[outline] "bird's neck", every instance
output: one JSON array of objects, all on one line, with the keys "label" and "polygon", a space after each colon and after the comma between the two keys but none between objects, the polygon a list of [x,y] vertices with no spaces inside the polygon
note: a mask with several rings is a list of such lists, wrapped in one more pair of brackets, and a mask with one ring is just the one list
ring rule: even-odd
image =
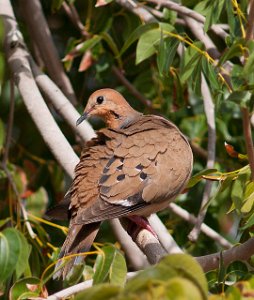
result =
[{"label": "bird's neck", "polygon": [[127,107],[123,110],[118,112],[113,111],[115,112],[110,111],[107,115],[105,119],[106,124],[108,128],[115,129],[119,129],[123,128],[127,126],[131,123],[135,121],[135,119],[139,118],[142,114],[138,112],[131,107]]}]

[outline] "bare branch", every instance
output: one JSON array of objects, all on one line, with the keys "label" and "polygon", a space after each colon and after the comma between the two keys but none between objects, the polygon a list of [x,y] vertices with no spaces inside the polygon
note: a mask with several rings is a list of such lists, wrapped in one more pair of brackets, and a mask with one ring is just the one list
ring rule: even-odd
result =
[{"label": "bare branch", "polygon": [[250,116],[248,108],[244,107],[240,110],[242,111],[243,121],[243,128],[245,140],[246,148],[249,162],[251,173],[251,180],[254,181],[254,152],[252,136],[251,129]]},{"label": "bare branch", "polygon": [[136,1],[132,0],[133,1],[120,0],[116,0],[114,1],[123,7],[137,15],[143,22],[148,23],[156,22],[157,21],[155,17],[146,9],[138,4],[137,3]]},{"label": "bare branch", "polygon": [[155,111],[152,106],[152,102],[144,97],[127,79],[123,74],[124,73],[115,66],[113,66],[112,69],[113,72],[122,84],[128,89],[130,93],[134,96],[143,104],[148,108],[150,112],[154,112]]},{"label": "bare branch", "polygon": [[[227,249],[231,248],[233,245],[223,237],[211,228],[205,224],[203,222],[201,225],[201,231],[209,237],[214,240],[223,247]],[[172,212],[188,222],[192,224],[196,224],[198,222],[197,221],[196,217],[176,204],[174,203],[170,203],[169,206],[169,208]]]},{"label": "bare branch", "polygon": [[244,243],[238,246],[232,247],[231,249],[209,255],[198,257],[196,257],[196,259],[200,264],[205,272],[216,269],[219,267],[220,259],[221,254],[223,259],[223,264],[226,266],[233,262],[234,261],[247,261],[254,253],[254,238],[251,238]]},{"label": "bare branch", "polygon": [[[215,116],[214,105],[210,91],[207,83],[203,74],[201,76],[201,92],[203,97],[204,103],[204,108],[207,121],[208,129],[208,143],[207,148],[208,152],[207,163],[207,168],[213,168],[215,161],[216,139]],[[196,241],[198,238],[200,232],[201,226],[204,220],[206,213],[207,209],[207,205],[210,197],[212,186],[212,181],[207,181],[205,185],[201,206],[197,220],[196,224],[188,236],[191,241]]]},{"label": "bare branch", "polygon": [[152,214],[148,219],[150,224],[157,235],[160,242],[167,252],[168,253],[172,254],[173,253],[183,253],[182,249],[179,247],[173,238],[169,233],[166,227],[165,226],[156,214]]},{"label": "bare branch", "polygon": [[27,27],[33,40],[36,44],[38,50],[51,77],[70,100],[74,104],[76,104],[76,98],[70,82],[64,71],[63,67],[61,63],[55,46],[52,39],[49,28],[43,13],[40,1],[38,0],[30,1],[24,0],[20,0],[20,5],[23,11],[25,22],[27,23]]},{"label": "bare branch", "polygon": [[133,241],[129,235],[123,228],[121,225],[120,221],[117,219],[113,219],[109,221],[112,229],[117,238],[117,239],[120,243],[122,248],[123,248],[124,252],[131,267],[135,270],[139,270],[144,268],[148,266],[149,264],[146,257],[142,251],[140,249]]},{"label": "bare branch", "polygon": [[[147,0],[147,2],[149,2],[157,4],[167,8],[171,10],[175,11],[180,15],[189,17],[203,24],[205,23],[205,17],[198,13],[188,8],[170,0]],[[210,29],[211,30],[224,40],[227,36],[227,33],[218,25],[212,25]]]},{"label": "bare branch", "polygon": [[77,127],[76,122],[80,115],[74,107],[62,92],[50,78],[46,75],[41,72],[40,71],[37,66],[34,62],[31,57],[29,59],[33,74],[40,90],[45,96],[52,104],[56,110],[59,115],[63,117],[75,133],[77,133],[81,139],[85,142],[96,136],[95,132],[91,126],[86,120]]},{"label": "bare branch", "polygon": [[[254,152],[252,135],[251,130],[251,120],[249,110],[246,106],[241,108],[243,120],[243,128],[245,140],[245,143],[248,157],[251,173],[251,180],[254,181]],[[246,40],[254,39],[253,38],[254,26],[253,22],[254,16],[254,0],[250,0],[250,6],[248,18],[248,24],[246,34]]]},{"label": "bare branch", "polygon": [[120,221],[124,229],[129,233],[133,240],[142,251],[147,257],[148,261],[152,264],[156,264],[161,258],[167,254],[167,252],[162,246],[157,238],[149,231],[141,228],[137,228],[137,229],[138,230],[133,233],[128,231],[130,221],[126,218],[121,218]]},{"label": "bare branch", "polygon": [[254,0],[250,0],[249,2],[249,6],[248,23],[246,33],[246,39],[248,40],[253,39],[254,29],[254,21],[253,23],[254,17]]},{"label": "bare branch", "polygon": [[[78,157],[73,152],[71,147],[54,120],[47,107],[38,89],[33,77],[27,58],[29,55],[25,48],[21,33],[17,29],[17,24],[15,20],[15,17],[10,4],[8,0],[0,2],[1,14],[3,18],[5,30],[8,35],[5,40],[5,49],[8,62],[10,68],[15,82],[23,99],[27,109],[32,118],[46,143],[60,164],[71,177],[74,175],[73,165],[77,165]],[[18,36],[20,40],[16,40]],[[63,145],[60,148],[59,145]]]}]

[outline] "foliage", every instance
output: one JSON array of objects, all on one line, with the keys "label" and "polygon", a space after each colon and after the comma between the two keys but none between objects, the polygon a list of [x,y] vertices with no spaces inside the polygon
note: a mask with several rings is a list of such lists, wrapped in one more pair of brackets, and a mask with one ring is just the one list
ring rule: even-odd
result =
[{"label": "foliage", "polygon": [[[184,18],[165,7],[159,8],[148,4],[161,14],[151,23],[142,22],[138,16],[120,5],[118,1],[72,1],[55,0],[51,1],[41,1],[45,15],[51,25],[52,36],[66,71],[71,80],[79,101],[77,107],[80,112],[84,105],[83,100],[94,90],[106,86],[115,88],[124,94],[134,108],[145,113],[157,111],[177,124],[190,140],[195,149],[194,175],[189,182],[188,193],[178,197],[177,202],[194,215],[198,213],[202,197],[205,180],[214,181],[205,222],[211,227],[234,244],[243,242],[253,236],[254,214],[254,189],[245,142],[242,111],[253,112],[254,87],[254,41],[246,37],[248,1],[204,0],[182,0],[183,6],[206,17],[204,25],[196,23],[210,37],[219,53],[214,56],[204,40],[196,37]],[[0,116],[0,152],[1,156],[0,183],[0,294],[11,299],[26,299],[30,297],[45,297],[55,291],[83,280],[94,279],[94,286],[77,295],[76,299],[163,299],[205,299],[210,291],[209,299],[246,299],[254,296],[253,259],[245,263],[237,262],[204,275],[197,263],[188,255],[173,255],[162,259],[160,263],[141,272],[126,282],[126,274],[129,269],[122,252],[111,233],[107,223],[103,224],[98,240],[101,244],[95,245],[95,250],[87,254],[85,266],[78,266],[73,275],[63,283],[52,280],[53,267],[67,230],[68,223],[54,224],[43,219],[46,209],[62,199],[70,183],[58,163],[48,149],[25,108],[18,91],[14,92],[15,111],[9,153],[7,148],[10,125],[8,121],[12,86],[7,63],[4,59],[4,49],[0,50],[1,105]],[[221,250],[220,246],[202,233],[196,243],[191,243],[187,236],[192,228],[190,224],[165,211],[159,215],[180,246],[190,255],[204,255]],[[209,137],[207,121],[208,114],[205,110],[202,87],[205,78],[215,106],[216,138],[216,161],[214,169],[206,169],[207,147]],[[52,113],[65,135],[79,154],[80,148],[73,133],[52,108]],[[81,33],[66,16],[63,6],[75,7],[84,26]],[[137,100],[130,88],[122,84],[115,67],[146,99],[151,99],[150,106]],[[34,50],[34,44],[21,18],[21,7],[13,3],[20,27],[28,45]],[[225,39],[215,34],[212,24],[226,24]],[[21,209],[27,211],[29,223],[36,236],[32,236]],[[3,24],[0,23],[0,36],[3,41]],[[93,124],[97,129],[101,124],[95,120]]]}]

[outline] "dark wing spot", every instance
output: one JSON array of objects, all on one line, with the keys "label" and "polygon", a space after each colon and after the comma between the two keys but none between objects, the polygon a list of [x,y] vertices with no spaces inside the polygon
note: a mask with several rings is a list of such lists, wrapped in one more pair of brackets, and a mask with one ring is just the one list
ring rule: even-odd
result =
[{"label": "dark wing spot", "polygon": [[143,172],[140,173],[140,177],[143,181],[144,180],[147,178],[147,174]]},{"label": "dark wing spot", "polygon": [[143,170],[144,166],[142,164],[138,164],[135,168],[139,170]]},{"label": "dark wing spot", "polygon": [[107,194],[110,190],[111,187],[103,186],[102,186],[100,190],[102,194]]},{"label": "dark wing spot", "polygon": [[109,170],[109,168],[105,167],[103,170],[103,172],[104,174],[108,172]]},{"label": "dark wing spot", "polygon": [[107,182],[107,179],[111,176],[109,175],[105,175],[101,176],[101,177],[99,181],[99,184],[103,184],[106,180]]},{"label": "dark wing spot", "polygon": [[121,165],[117,167],[117,170],[122,170],[123,169],[123,165]]},{"label": "dark wing spot", "polygon": [[112,156],[109,160],[106,166],[106,168],[109,168],[112,163],[116,160],[116,157],[114,156]]},{"label": "dark wing spot", "polygon": [[120,181],[124,180],[125,176],[125,174],[121,174],[117,176],[117,180]]}]

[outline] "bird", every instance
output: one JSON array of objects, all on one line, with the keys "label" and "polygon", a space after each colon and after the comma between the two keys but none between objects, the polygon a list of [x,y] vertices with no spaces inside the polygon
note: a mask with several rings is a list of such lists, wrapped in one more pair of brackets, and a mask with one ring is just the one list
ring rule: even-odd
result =
[{"label": "bird", "polygon": [[[175,124],[161,116],[153,115],[145,115],[133,109],[124,97],[117,90],[105,88],[96,91],[89,97],[84,112],[77,121],[77,125],[92,116],[100,117],[105,123],[105,128],[98,130],[96,137],[85,143],[79,162],[75,169],[75,177],[63,200],[57,205],[48,211],[48,216],[57,220],[70,219],[68,234],[59,254],[59,259],[71,254],[83,253],[89,250],[98,232],[100,225],[103,221],[115,218],[125,218],[140,225],[149,224],[146,217],[167,207],[185,188],[192,173],[193,155],[188,140]],[[73,265],[81,261],[80,256],[70,260],[60,270],[61,260],[57,263],[55,278],[65,278],[71,274]]]}]

